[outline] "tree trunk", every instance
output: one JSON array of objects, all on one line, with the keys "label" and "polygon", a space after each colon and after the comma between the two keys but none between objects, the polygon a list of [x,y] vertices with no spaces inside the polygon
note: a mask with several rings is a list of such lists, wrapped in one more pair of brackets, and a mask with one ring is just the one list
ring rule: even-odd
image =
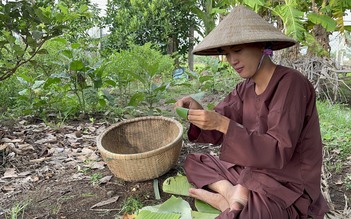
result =
[{"label": "tree trunk", "polygon": [[[322,48],[330,54],[331,46],[330,48],[329,41],[329,37],[330,33],[323,27],[319,24],[313,27],[312,33],[316,40],[322,47]],[[318,54],[313,54],[316,55]]]},{"label": "tree trunk", "polygon": [[[312,34],[315,38],[318,43],[322,46],[322,48],[330,54],[331,46],[330,48],[329,41],[329,37],[330,33],[323,27],[319,24],[317,25],[315,25],[312,30]],[[315,1],[316,0],[312,0],[311,3],[312,7],[312,11],[317,14],[321,14]],[[312,53],[317,51],[309,51],[309,55],[316,56],[318,56],[318,54],[314,54]],[[323,8],[327,3],[328,2],[327,0],[323,0],[322,5]]]},{"label": "tree trunk", "polygon": [[194,47],[194,43],[195,39],[194,40],[194,35],[195,29],[194,31],[194,26],[191,26],[189,30],[189,45],[188,58],[188,62],[189,70],[192,71],[194,70],[194,54],[193,56],[192,51]]}]

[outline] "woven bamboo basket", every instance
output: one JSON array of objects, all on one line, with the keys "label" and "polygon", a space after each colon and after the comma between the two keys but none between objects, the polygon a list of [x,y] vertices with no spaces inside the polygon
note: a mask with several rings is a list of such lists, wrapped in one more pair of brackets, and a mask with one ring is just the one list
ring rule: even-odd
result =
[{"label": "woven bamboo basket", "polygon": [[183,142],[182,138],[183,130],[183,126],[177,121],[173,119],[160,116],[151,116],[149,117],[142,117],[123,121],[109,127],[100,134],[97,138],[97,145],[102,157],[113,174],[117,177],[126,181],[143,181],[155,178],[164,174],[170,170],[177,163]]}]

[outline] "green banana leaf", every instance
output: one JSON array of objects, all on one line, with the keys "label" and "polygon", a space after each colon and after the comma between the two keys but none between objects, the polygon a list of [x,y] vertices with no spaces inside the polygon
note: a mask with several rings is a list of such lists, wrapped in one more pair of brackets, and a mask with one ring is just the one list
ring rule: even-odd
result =
[{"label": "green banana leaf", "polygon": [[206,213],[215,214],[218,216],[220,213],[221,212],[210,205],[200,200],[196,199],[195,201],[195,205],[196,209],[200,212]]},{"label": "green banana leaf", "polygon": [[136,219],[169,219],[178,219],[182,216],[180,214],[168,213],[160,213],[154,212],[147,210],[143,210],[137,215]]},{"label": "green banana leaf", "polygon": [[[135,218],[138,219],[140,213],[145,210],[158,213],[171,213],[180,214],[182,219],[188,219],[192,218],[191,216],[191,212],[192,210],[188,202],[187,202],[181,198],[176,198],[175,196],[171,196],[168,200],[163,203],[159,205],[153,206],[146,206],[139,210],[139,215]],[[167,215],[163,215],[162,219],[166,219],[170,218],[174,217],[170,215],[169,218]]]},{"label": "green banana leaf", "polygon": [[193,187],[188,181],[186,177],[186,176],[181,175],[177,175],[177,176],[168,178],[163,182],[163,186],[162,188],[164,192],[177,195],[189,196],[188,191],[190,188],[194,188]]},{"label": "green banana leaf", "polygon": [[218,214],[208,213],[203,212],[193,211],[192,210],[188,202],[187,202],[181,198],[176,198],[175,196],[171,196],[168,200],[163,203],[159,205],[153,206],[146,206],[139,210],[139,214],[137,215],[136,219],[213,219],[218,216]]},{"label": "green banana leaf", "polygon": [[[163,191],[167,193],[178,195],[189,196],[188,192],[189,188],[193,188],[193,187],[188,181],[186,177],[182,175],[178,175],[174,177],[170,177],[165,180],[163,184]],[[195,206],[198,212],[209,213],[218,215],[221,212],[208,204],[202,201],[196,199],[195,202]]]},{"label": "green banana leaf", "polygon": [[204,213],[205,212],[192,211],[192,219],[214,219],[220,214]]}]

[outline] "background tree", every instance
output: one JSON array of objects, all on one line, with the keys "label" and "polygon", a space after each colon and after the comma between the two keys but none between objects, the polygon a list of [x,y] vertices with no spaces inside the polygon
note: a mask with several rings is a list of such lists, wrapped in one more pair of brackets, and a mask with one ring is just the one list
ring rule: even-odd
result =
[{"label": "background tree", "polygon": [[23,1],[9,2],[5,4],[1,1],[0,4],[0,81],[6,79],[15,73],[19,67],[27,63],[31,63],[35,65],[37,63],[32,59],[38,54],[47,54],[47,50],[42,48],[46,41],[62,34],[64,30],[69,29],[70,23],[78,18],[91,16],[87,7],[80,7],[79,10],[72,10],[63,3],[52,5],[50,1]]},{"label": "background tree", "polygon": [[110,26],[110,33],[106,46],[108,50],[122,50],[128,48],[130,43],[138,45],[143,45],[148,42],[151,42],[154,48],[159,48],[165,54],[173,54],[176,52],[182,55],[187,53],[189,46],[189,27],[195,24],[195,17],[193,13],[191,13],[190,8],[194,5],[194,1],[156,0],[134,0],[130,1],[116,0],[110,0],[107,6],[107,11],[106,24]]}]

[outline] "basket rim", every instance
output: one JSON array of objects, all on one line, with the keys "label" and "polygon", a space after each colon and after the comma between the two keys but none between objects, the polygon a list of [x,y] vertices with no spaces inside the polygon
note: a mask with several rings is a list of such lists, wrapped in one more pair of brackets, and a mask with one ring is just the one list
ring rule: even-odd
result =
[{"label": "basket rim", "polygon": [[[139,117],[122,121],[112,125],[107,128],[98,135],[96,139],[97,141],[97,147],[100,151],[101,152],[105,153],[106,156],[118,159],[127,160],[142,159],[150,157],[161,153],[165,151],[174,146],[177,142],[182,140],[183,131],[183,127],[181,123],[178,121],[172,118],[161,116],[146,116],[142,117]],[[103,137],[111,130],[115,128],[124,124],[138,122],[136,121],[141,121],[143,120],[166,120],[172,122],[178,126],[179,130],[179,132],[175,139],[171,142],[161,147],[154,150],[149,151],[140,153],[127,154],[123,154],[113,153],[103,147],[101,143]]]}]

